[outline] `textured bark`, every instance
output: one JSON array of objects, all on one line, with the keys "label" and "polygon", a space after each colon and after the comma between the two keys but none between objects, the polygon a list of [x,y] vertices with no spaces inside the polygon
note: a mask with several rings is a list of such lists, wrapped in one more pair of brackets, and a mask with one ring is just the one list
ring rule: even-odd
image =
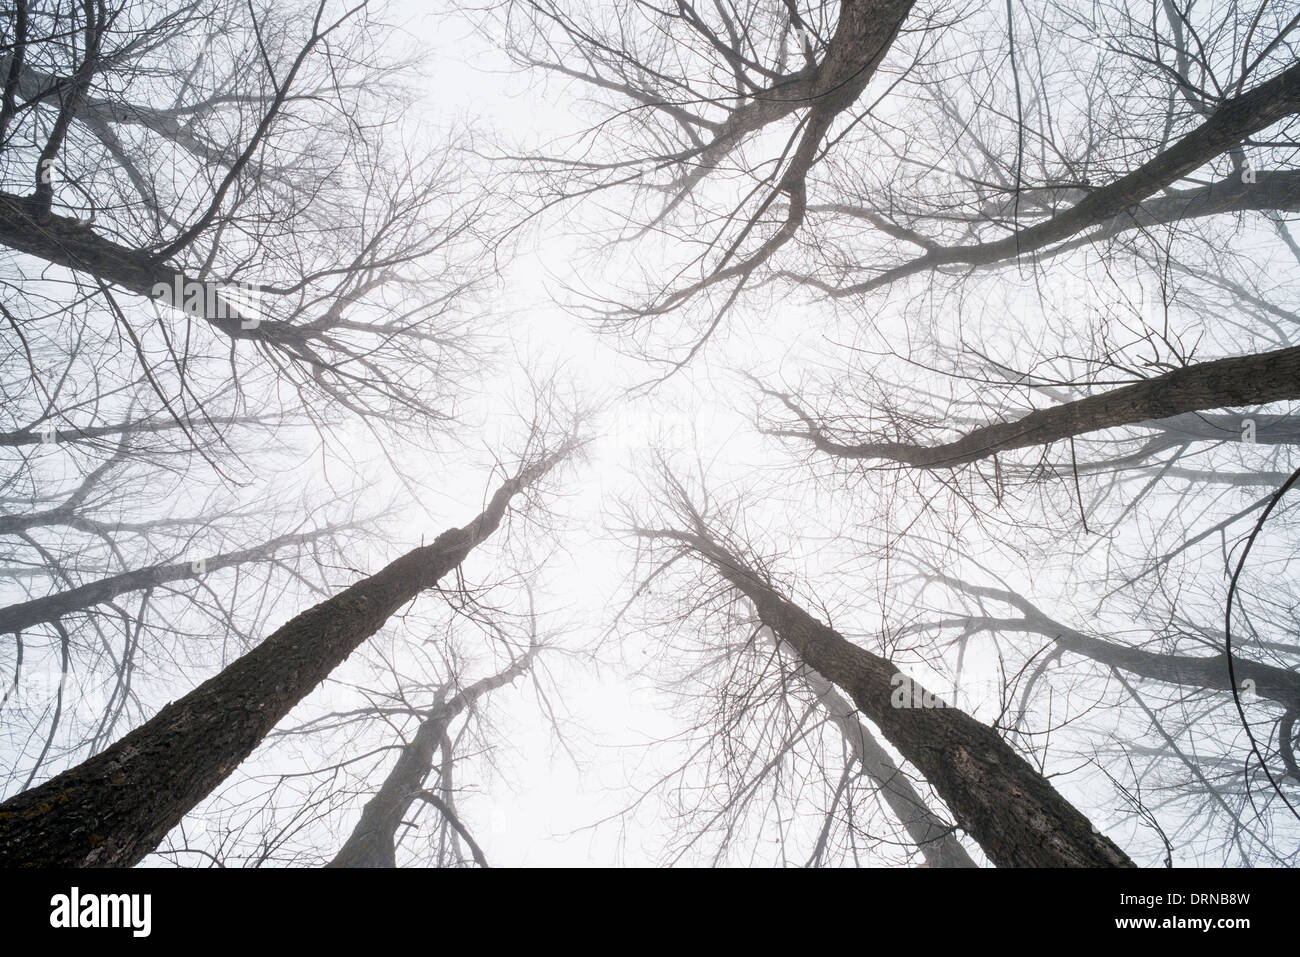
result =
[{"label": "textured bark", "polygon": [[[900,671],[886,659],[854,644],[775,591],[769,584],[728,551],[702,534],[641,528],[640,535],[677,541],[697,551],[753,603],[760,619],[810,667],[847,692],[859,711],[879,728],[887,740],[920,771],[943,800],[959,826],[973,837],[997,866],[1082,867],[1132,867],[1132,862],[1112,841],[1094,830],[1088,819],[1068,802],[994,731],[953,706],[893,707],[892,698]],[[908,678],[913,702],[941,700]]]},{"label": "textured bark", "polygon": [[533,658],[531,651],[498,674],[479,680],[428,711],[411,741],[403,747],[396,763],[377,792],[365,805],[357,824],[338,853],[326,866],[332,868],[391,868],[396,866],[396,834],[411,804],[422,797],[424,781],[432,770],[434,755],[446,737],[448,726],[458,715],[484,695],[512,681],[526,672]]},{"label": "textured bark", "polygon": [[929,469],[956,467],[1000,452],[1047,444],[1061,439],[1116,427],[1145,424],[1147,420],[1167,418],[1201,410],[1260,404],[1300,398],[1300,346],[1260,354],[1201,362],[1124,387],[1049,408],[1033,411],[1019,419],[981,427],[952,442],[930,446],[888,441],[851,444],[834,441],[817,431],[774,430],[774,434],[806,439],[828,454],[846,458],[891,460],[911,467]]},{"label": "textured bark", "polygon": [[431,544],[414,549],[376,573],[292,619],[252,651],[98,755],[42,784],[0,804],[0,866],[131,866],[153,850],[164,836],[252,752],[266,734],[302,699],[406,603],[450,572],[500,525],[512,497],[558,462],[559,455],[547,458],[500,486],[482,513],[465,527],[448,529]]},{"label": "textured bark", "polygon": [[840,731],[854,758],[859,764],[863,774],[879,788],[881,796],[917,846],[929,868],[973,868],[977,866],[947,825],[931,811],[922,797],[870,731],[860,720],[855,710],[831,684],[817,672],[806,669],[803,677]]},{"label": "textured bark", "polygon": [[880,288],[906,277],[944,265],[987,265],[1032,253],[1093,227],[1108,225],[1131,209],[1140,218],[1136,208],[1146,199],[1281,119],[1300,111],[1300,63],[1267,81],[1222,103],[1201,125],[1130,173],[1093,191],[1070,209],[997,241],[961,247],[934,247],[916,259],[890,269],[868,281],[836,290],[836,295],[852,295]]}]

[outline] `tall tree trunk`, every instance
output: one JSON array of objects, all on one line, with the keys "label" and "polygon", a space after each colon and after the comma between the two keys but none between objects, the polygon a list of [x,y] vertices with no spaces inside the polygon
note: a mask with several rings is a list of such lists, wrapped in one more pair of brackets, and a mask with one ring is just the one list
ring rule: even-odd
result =
[{"label": "tall tree trunk", "polygon": [[278,722],[399,609],[460,565],[466,556],[497,529],[513,496],[543,475],[561,458],[562,452],[539,461],[499,487],[484,510],[465,527],[446,530],[429,545],[412,550],[376,573],[292,619],[256,648],[102,752],[37,787],[18,794],[0,805],[0,866],[132,866],[152,851],[168,832],[243,761]]},{"label": "tall tree trunk", "polygon": [[1000,452],[1047,444],[1065,438],[1116,427],[1144,424],[1151,419],[1161,419],[1202,410],[1259,404],[1300,398],[1300,346],[1263,353],[1208,361],[1187,366],[1153,378],[1056,406],[1031,412],[1018,419],[980,427],[949,443],[926,445],[888,441],[856,444],[837,442],[811,426],[805,431],[781,429],[768,431],[773,434],[806,439],[828,454],[851,459],[883,459],[922,469],[954,468]]},{"label": "tall tree trunk", "polygon": [[[800,660],[799,673],[840,733],[860,771],[879,791],[882,798],[919,849],[927,865],[934,868],[973,868],[978,867],[952,832],[952,828],[937,816],[870,730],[860,719],[855,709],[826,678]],[[782,643],[770,628],[764,628],[779,651]]]},{"label": "tall tree trunk", "polygon": [[482,696],[524,674],[530,665],[535,651],[531,650],[501,672],[478,681],[429,710],[412,740],[403,747],[395,765],[380,788],[366,804],[350,836],[327,867],[395,868],[397,831],[411,804],[421,796],[425,781],[432,769],[434,756],[447,734],[447,730],[453,719]]},{"label": "tall tree trunk", "polygon": [[[1087,818],[1060,795],[1051,784],[994,731],[953,706],[949,706],[904,675],[886,659],[853,643],[778,593],[769,583],[698,528],[696,533],[659,529],[637,529],[641,536],[675,541],[697,552],[753,603],[761,620],[810,667],[847,692],[858,710],[876,725],[893,746],[927,778],[962,828],[976,839],[989,858],[999,866],[1084,867],[1130,867],[1134,864],[1113,842],[1093,829]],[[901,680],[910,697],[905,706],[895,707],[893,695]]]},{"label": "tall tree trunk", "polygon": [[947,825],[931,810],[911,782],[861,721],[852,705],[818,672],[806,667],[803,674],[811,689],[837,727],[864,775],[880,790],[881,796],[917,846],[928,866],[936,868],[973,868],[977,866]]}]

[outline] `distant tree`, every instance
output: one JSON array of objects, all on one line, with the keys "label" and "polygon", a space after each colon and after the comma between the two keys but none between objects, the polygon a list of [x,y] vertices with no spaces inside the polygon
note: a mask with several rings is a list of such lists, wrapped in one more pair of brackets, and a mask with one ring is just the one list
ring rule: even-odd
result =
[{"label": "distant tree", "polygon": [[[419,801],[434,807],[470,848],[476,863],[488,867],[486,857],[456,813],[448,782],[453,749],[448,726],[467,709],[473,708],[482,697],[526,674],[537,651],[534,645],[501,671],[460,688],[444,687],[435,703],[422,714],[415,734],[400,750],[397,761],[375,793],[366,803],[354,829],[327,867],[395,867],[398,832],[412,804]],[[440,750],[443,756],[442,786],[435,789],[426,788],[425,781],[434,769],[435,757]]]}]

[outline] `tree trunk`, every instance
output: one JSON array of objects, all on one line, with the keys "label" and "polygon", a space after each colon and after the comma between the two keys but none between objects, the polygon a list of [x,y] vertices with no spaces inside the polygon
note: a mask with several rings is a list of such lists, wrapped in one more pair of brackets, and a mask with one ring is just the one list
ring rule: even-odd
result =
[{"label": "tree trunk", "polygon": [[770,430],[775,434],[806,439],[828,454],[853,459],[883,459],[922,469],[954,468],[1001,452],[1047,444],[1065,438],[1116,427],[1147,424],[1147,420],[1168,418],[1202,410],[1260,404],[1300,398],[1300,347],[1291,347],[1259,354],[1214,360],[1191,365],[1156,377],[1054,407],[1033,411],[1018,419],[980,427],[951,442],[931,446],[889,441],[854,444],[837,442],[816,431]]},{"label": "tree trunk", "polygon": [[245,759],[276,724],[401,607],[449,573],[500,525],[511,498],[558,462],[559,453],[541,461],[501,485],[481,514],[465,527],[446,530],[432,544],[412,550],[378,572],[292,619],[252,651],[98,755],[38,786],[17,795],[0,805],[0,866],[132,866],[153,850],[166,834]]},{"label": "tree trunk", "polygon": [[[880,729],[891,744],[926,777],[964,830],[977,840],[988,857],[999,866],[1080,867],[1132,867],[1134,863],[1112,842],[1102,835],[998,734],[902,675],[889,661],[853,643],[776,592],[768,582],[704,534],[657,529],[637,529],[645,537],[674,540],[695,550],[752,601],[761,620],[807,664],[828,680],[847,691],[855,706]],[[905,706],[894,706],[896,689],[910,692]]]},{"label": "tree trunk", "polygon": [[87,610],[127,593],[178,581],[245,563],[265,560],[279,550],[313,541],[333,530],[326,529],[316,532],[283,535],[248,549],[206,557],[196,554],[195,560],[202,558],[204,563],[202,572],[194,570],[191,560],[145,567],[124,572],[56,593],[0,608],[0,635],[11,633],[15,634],[39,624],[54,622],[71,613]]},{"label": "tree trunk", "polygon": [[452,720],[483,695],[512,681],[527,671],[533,655],[532,650],[501,672],[475,682],[446,701],[429,710],[412,740],[403,747],[397,762],[378,791],[366,804],[354,829],[338,853],[325,867],[392,868],[396,866],[396,834],[410,806],[421,795],[425,780],[432,769],[434,756]]},{"label": "tree trunk", "polygon": [[805,667],[803,675],[816,696],[840,731],[854,758],[859,764],[863,774],[878,787],[884,800],[919,849],[929,868],[973,868],[977,866],[947,825],[933,813],[907,777],[861,721],[852,705],[827,680],[814,670]]}]

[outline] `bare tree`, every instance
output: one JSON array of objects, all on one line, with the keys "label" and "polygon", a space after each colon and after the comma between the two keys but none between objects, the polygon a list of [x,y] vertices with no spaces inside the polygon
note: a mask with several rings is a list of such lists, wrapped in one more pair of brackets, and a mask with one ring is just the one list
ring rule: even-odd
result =
[{"label": "bare tree", "polygon": [[456,814],[447,786],[442,788],[443,794],[425,788],[425,781],[434,767],[435,754],[442,749],[445,763],[450,763],[452,746],[448,731],[450,725],[465,709],[474,707],[480,698],[509,683],[527,672],[538,649],[534,646],[501,671],[457,689],[447,687],[432,706],[421,715],[416,733],[401,749],[396,763],[376,792],[365,805],[360,817],[348,838],[327,867],[396,867],[397,832],[413,802],[422,801],[434,807],[469,845],[478,864],[487,867],[485,856]]},{"label": "bare tree", "polygon": [[[1127,856],[1095,828],[993,730],[946,703],[903,674],[887,659],[848,640],[784,596],[765,572],[736,553],[693,505],[683,485],[669,474],[665,478],[669,513],[683,524],[678,527],[637,524],[632,531],[646,541],[663,543],[697,557],[753,603],[760,619],[808,666],[849,694],[854,704],[932,784],[964,830],[972,834],[992,861],[1003,866],[1133,866]],[[908,691],[906,707],[894,703],[900,686]]]},{"label": "bare tree", "polygon": [[[3,598],[6,735],[15,760],[5,776],[9,794],[104,747],[122,725],[135,725],[181,688],[252,647],[286,604],[331,594],[331,573],[359,543],[381,539],[385,515],[362,505],[346,428],[359,419],[395,471],[403,441],[443,439],[462,385],[452,375],[485,358],[468,331],[467,295],[491,267],[476,245],[484,195],[449,141],[413,153],[402,115],[411,56],[366,5],[120,2],[18,4],[0,14],[4,40],[0,53],[0,314],[9,333],[0,349],[0,540]],[[285,482],[293,469],[300,477],[314,459],[322,473]]]},{"label": "bare tree", "polygon": [[[633,220],[619,235],[646,248],[668,230],[688,256],[628,307],[594,307],[598,315],[624,319],[655,318],[720,287],[718,303],[687,359],[741,301],[741,290],[775,280],[794,282],[827,296],[855,298],[924,274],[1033,262],[1135,231],[1253,210],[1274,213],[1294,209],[1294,170],[1244,161],[1243,145],[1259,143],[1283,158],[1300,102],[1300,74],[1291,63],[1296,24],[1279,11],[1230,11],[1238,33],[1217,22],[1221,15],[1165,10],[1165,22],[1140,23],[1127,9],[1095,13],[1091,21],[1068,6],[1037,11],[991,8],[963,18],[915,4],[846,2],[685,4],[663,9],[633,2],[615,16],[552,4],[511,4],[492,27],[520,67],[552,73],[591,95],[598,122],[581,137],[581,155],[523,154],[518,159],[547,185],[539,191],[547,205],[613,189],[629,194]],[[1199,172],[1228,154],[1236,171],[1205,183]],[[1152,98],[1168,103],[1168,116],[1152,114]],[[1072,141],[1066,132],[1081,125],[1090,135]]]},{"label": "bare tree", "polygon": [[1272,352],[1198,363],[1143,381],[1048,409],[1035,410],[1019,418],[975,429],[950,442],[928,445],[897,441],[851,442],[831,438],[787,393],[773,393],[802,423],[803,429],[771,428],[770,434],[807,440],[823,453],[856,459],[881,459],[916,468],[950,468],[1002,452],[1042,445],[1109,428],[1136,425],[1205,410],[1260,404],[1300,398],[1300,346]]},{"label": "bare tree", "polygon": [[411,551],[380,571],[294,618],[248,654],[94,758],[3,803],[3,859],[11,866],[68,863],[105,866],[135,863],[152,849],[184,814],[226,777],[291,708],[405,604],[459,566],[470,551],[489,537],[504,520],[511,498],[533,485],[573,450],[571,442],[550,450],[539,450],[497,489],[482,512],[466,526],[447,530],[431,544]]},{"label": "bare tree", "polygon": [[[124,339],[172,417],[184,422],[203,400],[194,368],[221,361],[236,380],[269,373],[310,401],[319,398],[357,413],[437,425],[447,416],[445,375],[475,353],[462,319],[449,310],[477,277],[465,256],[451,269],[481,212],[464,194],[468,172],[446,147],[418,157],[406,149],[399,121],[403,95],[396,81],[410,60],[371,58],[385,32],[362,2],[331,14],[332,4],[187,4],[176,10],[145,0],[61,4],[37,10],[21,3],[5,34],[14,40],[0,67],[5,82],[0,163],[0,243],[14,252],[24,308],[7,307],[4,316],[20,339],[37,334],[44,319],[34,307],[43,284],[92,323]],[[155,379],[170,364],[176,392]],[[43,384],[44,370],[35,363],[30,374]]]}]

